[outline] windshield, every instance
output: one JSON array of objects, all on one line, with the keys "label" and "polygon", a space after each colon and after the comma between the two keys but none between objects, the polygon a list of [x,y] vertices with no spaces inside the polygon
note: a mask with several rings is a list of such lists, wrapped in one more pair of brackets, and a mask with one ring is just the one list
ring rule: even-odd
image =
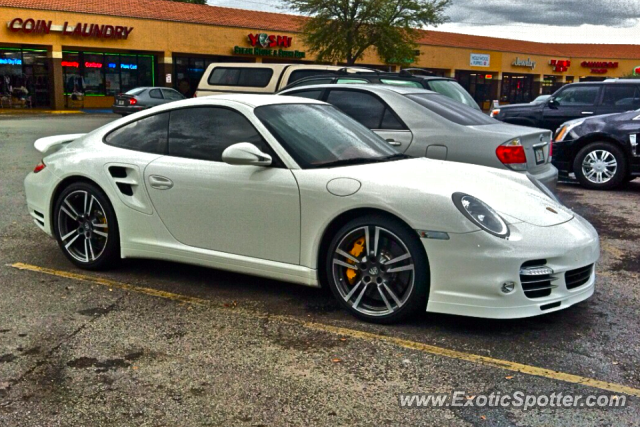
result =
[{"label": "windshield", "polygon": [[394,158],[399,154],[388,143],[368,129],[330,105],[310,104],[281,104],[258,107],[255,111],[256,116],[302,168],[315,168],[352,163],[370,163]]},{"label": "windshield", "polygon": [[457,82],[449,80],[432,80],[428,82],[430,89],[456,101],[480,111],[480,108],[476,102],[466,90]]},{"label": "windshield", "polygon": [[497,124],[496,120],[484,114],[480,111],[454,101],[449,98],[435,94],[421,93],[423,94],[407,94],[406,96],[410,99],[425,107],[433,112],[450,121],[465,126]]}]

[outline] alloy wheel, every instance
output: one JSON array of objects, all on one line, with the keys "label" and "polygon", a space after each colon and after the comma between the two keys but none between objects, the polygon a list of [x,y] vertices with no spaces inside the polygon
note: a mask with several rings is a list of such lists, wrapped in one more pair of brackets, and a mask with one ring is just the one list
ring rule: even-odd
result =
[{"label": "alloy wheel", "polygon": [[82,190],[77,190],[68,194],[61,203],[58,212],[58,229],[61,241],[67,253],[76,260],[82,263],[89,263],[98,259],[104,253],[109,237],[109,227],[105,211],[96,197],[88,191]]},{"label": "alloy wheel", "polygon": [[610,151],[599,149],[590,152],[586,155],[582,163],[582,173],[587,180],[595,184],[603,184],[609,182],[615,175],[618,169],[618,164],[614,155]]},{"label": "alloy wheel", "polygon": [[413,290],[415,279],[415,268],[413,258],[407,246],[397,235],[385,228],[378,226],[364,226],[355,229],[346,234],[338,244],[333,256],[332,265],[333,280],[342,299],[355,310],[367,316],[385,316],[396,312],[406,304]]}]

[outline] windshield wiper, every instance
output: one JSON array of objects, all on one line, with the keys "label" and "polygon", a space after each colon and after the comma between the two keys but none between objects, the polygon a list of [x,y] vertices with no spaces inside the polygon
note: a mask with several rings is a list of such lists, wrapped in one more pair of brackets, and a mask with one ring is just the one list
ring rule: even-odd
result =
[{"label": "windshield wiper", "polygon": [[413,157],[401,153],[397,153],[388,156],[375,158],[360,158],[362,157],[355,158],[345,159],[328,162],[316,165],[316,167],[333,167],[364,164],[384,162],[396,160],[408,159]]}]

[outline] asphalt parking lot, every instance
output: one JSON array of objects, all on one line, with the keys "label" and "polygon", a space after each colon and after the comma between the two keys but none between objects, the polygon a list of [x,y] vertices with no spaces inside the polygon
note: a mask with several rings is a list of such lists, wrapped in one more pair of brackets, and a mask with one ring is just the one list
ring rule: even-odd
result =
[{"label": "asphalt parking lot", "polygon": [[[602,256],[597,268],[597,290],[593,298],[567,310],[525,320],[497,321],[428,314],[401,325],[379,326],[363,323],[347,315],[324,291],[236,274],[166,262],[127,259],[118,270],[95,274],[73,268],[53,241],[35,227],[26,210],[22,180],[41,158],[32,146],[36,137],[89,131],[117,117],[109,115],[0,117],[0,426],[254,426],[307,425],[588,426],[640,426],[640,208],[640,178],[618,192],[592,192],[573,185],[560,185],[559,194],[564,203],[591,221],[601,234]],[[493,393],[563,394],[625,396],[626,408],[509,408],[461,407],[418,409],[402,408],[397,401],[400,393],[449,393],[462,390],[467,397]]]}]

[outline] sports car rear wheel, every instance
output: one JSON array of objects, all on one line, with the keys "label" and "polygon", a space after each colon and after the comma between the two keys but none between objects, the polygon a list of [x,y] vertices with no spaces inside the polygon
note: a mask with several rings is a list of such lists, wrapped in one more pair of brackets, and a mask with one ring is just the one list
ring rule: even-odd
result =
[{"label": "sports car rear wheel", "polygon": [[428,262],[417,234],[400,222],[384,216],[372,215],[353,220],[343,226],[335,235],[330,245],[326,261],[326,276],[333,294],[346,309],[359,318],[376,323],[391,323],[399,321],[426,307],[429,279]]},{"label": "sports car rear wheel", "polygon": [[105,269],[113,265],[119,258],[119,232],[115,214],[111,205],[102,191],[94,185],[80,181],[71,185],[64,189],[57,199],[54,209],[53,222],[55,235],[60,247],[67,258],[78,267],[93,270]]}]

